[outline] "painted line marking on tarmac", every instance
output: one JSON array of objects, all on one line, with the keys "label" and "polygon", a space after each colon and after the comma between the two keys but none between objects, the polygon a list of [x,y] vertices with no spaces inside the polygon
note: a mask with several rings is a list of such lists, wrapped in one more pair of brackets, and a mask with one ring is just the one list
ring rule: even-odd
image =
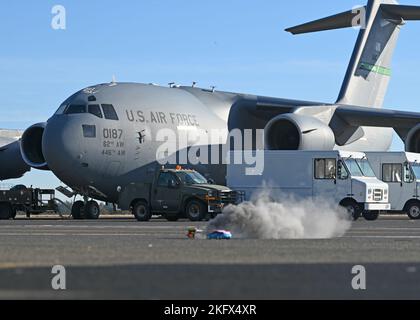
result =
[{"label": "painted line marking on tarmac", "polygon": [[[420,236],[406,236],[402,235],[398,236],[397,235],[393,236],[385,235],[357,235],[358,238],[377,239],[420,239]],[[355,236],[350,236],[346,235],[341,238],[355,238]]]}]

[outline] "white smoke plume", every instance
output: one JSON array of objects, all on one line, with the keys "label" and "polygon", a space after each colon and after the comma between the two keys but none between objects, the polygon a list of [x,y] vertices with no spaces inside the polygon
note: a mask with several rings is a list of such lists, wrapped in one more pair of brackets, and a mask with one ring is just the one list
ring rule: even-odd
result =
[{"label": "white smoke plume", "polygon": [[223,213],[210,222],[207,228],[208,232],[219,230],[230,230],[235,238],[262,239],[328,239],[342,236],[351,228],[351,220],[346,209],[340,207],[336,204],[324,199],[293,200],[289,198],[278,203],[273,201],[268,192],[264,192],[253,198],[255,200],[251,202],[245,202],[236,206],[231,205],[225,208]]}]

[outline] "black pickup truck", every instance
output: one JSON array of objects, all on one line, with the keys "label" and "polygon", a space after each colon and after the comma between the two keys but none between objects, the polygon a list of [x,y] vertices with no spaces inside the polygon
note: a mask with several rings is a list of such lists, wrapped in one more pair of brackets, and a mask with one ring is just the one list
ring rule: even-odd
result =
[{"label": "black pickup truck", "polygon": [[225,206],[238,203],[241,199],[240,193],[230,190],[228,187],[212,184],[198,172],[193,170],[177,169],[163,169],[157,171],[151,183],[133,183],[128,185],[120,192],[119,201],[119,207],[123,210],[130,210],[138,221],[149,221],[153,215],[161,215],[170,221],[176,221],[180,218],[187,218],[193,221],[200,221],[209,217],[221,213]]},{"label": "black pickup truck", "polygon": [[14,219],[18,211],[25,212],[28,218],[32,214],[38,214],[46,212],[57,212],[58,209],[55,200],[55,190],[27,188],[21,184],[8,190],[0,190],[0,220]]}]

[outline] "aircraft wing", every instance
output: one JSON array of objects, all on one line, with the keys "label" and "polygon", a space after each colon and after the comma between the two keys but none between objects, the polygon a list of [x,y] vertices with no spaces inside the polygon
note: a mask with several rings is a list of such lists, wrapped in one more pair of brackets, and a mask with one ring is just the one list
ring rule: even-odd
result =
[{"label": "aircraft wing", "polygon": [[387,127],[392,128],[404,139],[409,131],[420,123],[420,113],[414,112],[407,112],[388,109],[378,109],[361,107],[347,106],[339,106],[334,114],[350,126],[355,127],[365,126],[366,127]]}]

